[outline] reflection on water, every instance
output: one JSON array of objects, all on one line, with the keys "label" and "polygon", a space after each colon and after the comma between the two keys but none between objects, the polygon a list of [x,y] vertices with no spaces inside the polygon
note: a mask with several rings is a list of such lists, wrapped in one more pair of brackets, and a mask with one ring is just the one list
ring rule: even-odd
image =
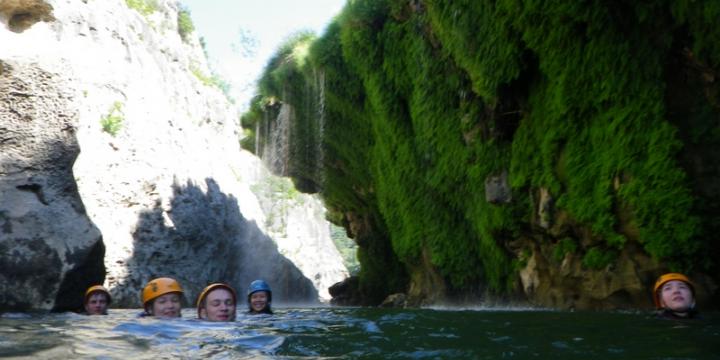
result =
[{"label": "reflection on water", "polygon": [[0,357],[20,359],[70,359],[81,358],[104,359],[174,359],[178,358],[247,359],[279,358],[284,359],[310,358],[461,359],[563,359],[720,359],[720,314],[705,314],[701,321],[679,322],[655,319],[643,313],[567,312],[495,309],[471,310],[401,310],[350,308],[286,308],[277,310],[275,315],[248,316],[242,315],[233,323],[212,323],[194,320],[195,309],[183,309],[183,319],[161,320],[137,317],[139,310],[111,310],[111,315],[90,317],[74,314],[3,314],[0,318]]}]

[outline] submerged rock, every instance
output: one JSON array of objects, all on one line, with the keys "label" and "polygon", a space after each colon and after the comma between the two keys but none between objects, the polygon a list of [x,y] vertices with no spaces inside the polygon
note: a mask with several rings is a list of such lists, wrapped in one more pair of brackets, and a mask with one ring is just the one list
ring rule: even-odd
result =
[{"label": "submerged rock", "polygon": [[407,296],[402,293],[395,293],[397,294],[392,294],[387,297],[380,305],[380,307],[401,308],[406,307],[407,303]]},{"label": "submerged rock", "polygon": [[352,276],[330,286],[329,293],[332,297],[331,304],[342,306],[350,306],[362,304],[362,298],[360,294],[358,286],[359,284],[359,278],[356,276]]}]

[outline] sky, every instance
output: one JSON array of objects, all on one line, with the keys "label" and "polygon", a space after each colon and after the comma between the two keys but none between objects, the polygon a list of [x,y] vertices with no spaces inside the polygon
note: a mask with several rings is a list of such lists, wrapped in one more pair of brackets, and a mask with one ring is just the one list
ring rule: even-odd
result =
[{"label": "sky", "polygon": [[[320,36],[333,18],[339,14],[347,0],[180,0],[190,12],[196,33],[205,40],[211,68],[225,80],[231,84],[231,96],[235,98],[241,111],[247,109],[249,100],[255,93],[256,88],[255,83],[270,58],[288,36],[304,30],[311,30]],[[248,48],[240,46],[243,36],[254,40],[257,45],[251,55],[241,50]]]}]

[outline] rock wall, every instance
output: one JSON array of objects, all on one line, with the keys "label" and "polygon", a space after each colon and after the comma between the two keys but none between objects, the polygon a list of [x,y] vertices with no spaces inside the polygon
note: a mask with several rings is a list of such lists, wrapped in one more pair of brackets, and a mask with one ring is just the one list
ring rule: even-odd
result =
[{"label": "rock wall", "polygon": [[76,130],[78,118],[75,94],[66,87],[68,80],[56,73],[51,73],[36,64],[20,63],[10,60],[0,60],[0,167],[0,303],[4,309],[17,310],[63,308],[70,305],[65,299],[92,284],[103,281],[105,269],[103,262],[104,247],[100,233],[88,217],[75,184],[72,167],[79,152]]},{"label": "rock wall", "polygon": [[[0,30],[0,60],[5,64],[32,64],[30,68],[57,80],[58,93],[70,92],[74,100],[67,110],[54,115],[68,124],[57,124],[56,134],[73,134],[50,143],[63,151],[52,151],[63,158],[66,166],[61,181],[78,192],[65,192],[64,207],[81,209],[62,213],[82,220],[82,202],[97,230],[85,216],[86,227],[78,227],[85,253],[104,246],[105,284],[112,293],[114,306],[138,307],[141,287],[154,276],[175,276],[184,286],[187,304],[193,304],[199,291],[210,282],[225,281],[242,292],[252,279],[265,278],[273,288],[275,302],[315,302],[327,297],[325,288],[345,276],[338,252],[314,251],[295,253],[283,251],[285,240],[302,243],[309,239],[319,247],[332,247],[332,241],[322,233],[302,231],[288,238],[272,239],[266,228],[276,220],[264,212],[255,193],[262,189],[267,174],[260,161],[238,147],[242,132],[235,108],[209,80],[210,72],[197,38],[190,35],[183,41],[178,28],[178,4],[174,1],[159,1],[159,7],[145,16],[120,1],[2,1],[4,28]],[[9,188],[28,199],[38,193],[26,172],[12,179],[3,173],[3,197]],[[59,254],[62,271],[69,271],[80,256]],[[42,80],[26,72],[15,76],[31,85]],[[102,282],[102,274],[82,273],[87,283]],[[54,217],[37,215],[39,222],[54,223]],[[44,124],[36,123],[37,133],[50,133]],[[27,151],[22,155],[33,159],[43,152]],[[60,234],[46,242],[60,247]],[[38,8],[48,10],[40,15],[31,15]],[[80,298],[83,290],[75,289],[75,300]],[[298,266],[299,258],[311,266]],[[324,267],[328,264],[341,267],[330,270]],[[95,250],[93,261],[103,256]],[[40,264],[30,262],[28,266],[37,269]],[[72,165],[79,146],[80,154]],[[13,102],[0,101],[6,107]],[[28,21],[33,16],[40,22]],[[38,233],[48,235],[40,227]]]},{"label": "rock wall", "polygon": [[[715,238],[720,226],[719,156],[720,72],[720,29],[712,21],[720,15],[718,3],[703,2],[627,4],[560,0],[533,6],[529,2],[480,0],[463,1],[351,1],[320,38],[298,38],[282,47],[270,62],[258,87],[260,95],[242,121],[257,130],[256,149],[274,142],[270,128],[280,123],[272,114],[279,104],[293,107],[288,142],[301,155],[282,165],[303,190],[320,193],[334,219],[345,226],[358,245],[358,257],[362,267],[358,276],[332,289],[337,302],[379,304],[387,295],[403,292],[387,303],[512,302],[560,308],[589,308],[653,307],[650,291],[657,276],[668,271],[683,271],[695,280],[699,305],[717,307],[720,292],[717,261],[720,249]],[[307,133],[319,117],[321,121],[315,136]],[[322,172],[308,165],[323,160]]]}]

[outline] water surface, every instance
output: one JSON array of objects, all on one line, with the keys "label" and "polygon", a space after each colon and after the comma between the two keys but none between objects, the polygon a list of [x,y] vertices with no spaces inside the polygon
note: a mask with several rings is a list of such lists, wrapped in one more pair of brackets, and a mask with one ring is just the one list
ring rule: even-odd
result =
[{"label": "water surface", "polygon": [[276,315],[249,316],[241,315],[234,323],[212,323],[195,320],[195,309],[183,309],[183,319],[162,321],[150,318],[137,318],[138,310],[111,309],[110,315],[89,317],[75,314],[3,314],[0,318],[0,357],[23,359],[37,358],[56,359],[195,359],[199,358],[222,359],[492,359],[720,359],[720,314],[703,314],[703,320],[682,322],[656,319],[646,313],[624,312],[573,312],[495,309],[466,310],[335,308],[285,308],[276,310]]}]

